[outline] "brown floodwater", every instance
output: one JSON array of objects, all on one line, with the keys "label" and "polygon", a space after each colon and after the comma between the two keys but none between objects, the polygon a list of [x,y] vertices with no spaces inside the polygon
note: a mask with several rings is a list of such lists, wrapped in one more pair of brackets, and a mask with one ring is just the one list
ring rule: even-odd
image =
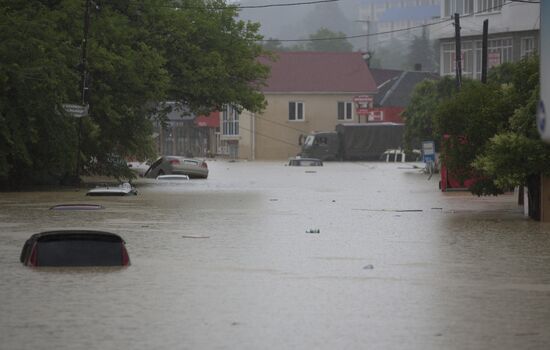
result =
[{"label": "brown floodwater", "polygon": [[[326,163],[324,167],[288,167],[282,162],[237,162],[211,161],[209,179],[167,183],[141,179],[136,183],[139,195],[128,197],[87,197],[83,190],[0,193],[0,349],[499,349],[550,349],[550,225],[527,220],[512,195],[478,198],[465,193],[440,193],[436,179],[429,179],[409,164],[361,163]],[[70,228],[108,230],[125,238],[132,264],[129,268],[28,268],[19,263],[19,254],[25,240],[35,232]],[[95,203],[106,208],[98,211],[51,211],[50,206],[65,203]]]}]

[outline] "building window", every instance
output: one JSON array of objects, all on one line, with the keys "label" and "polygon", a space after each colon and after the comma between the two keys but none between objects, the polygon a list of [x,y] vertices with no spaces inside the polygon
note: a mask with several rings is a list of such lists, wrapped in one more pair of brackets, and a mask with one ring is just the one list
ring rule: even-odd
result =
[{"label": "building window", "polygon": [[505,39],[498,39],[488,40],[488,64],[489,68],[508,62],[513,62],[513,47],[511,38],[507,38]]},{"label": "building window", "polygon": [[535,50],[535,42],[533,37],[523,37],[525,38],[521,38],[521,57],[523,58],[534,54]]},{"label": "building window", "polygon": [[289,103],[289,115],[288,119],[291,121],[300,121],[304,120],[304,103],[302,102],[292,101],[290,102]]},{"label": "building window", "polygon": [[239,115],[237,109],[232,106],[226,106],[222,114],[222,135],[239,135]]},{"label": "building window", "polygon": [[444,16],[447,17],[452,16],[456,13],[459,13],[461,15],[474,13],[474,0],[444,0]]},{"label": "building window", "polygon": [[477,11],[480,12],[496,12],[501,11],[501,9],[504,3],[504,0],[478,0],[478,7]]},{"label": "building window", "polygon": [[337,119],[340,120],[352,120],[353,118],[353,106],[352,102],[338,102],[337,105]]},{"label": "building window", "polygon": [[[476,79],[480,79],[481,75],[482,57],[482,45],[481,41],[466,41],[462,43],[462,70],[463,76]],[[513,47],[511,38],[493,39],[488,41],[488,68],[494,67],[506,62],[513,62]],[[456,69],[455,43],[443,43],[441,47],[442,59],[442,75],[451,75],[455,73]]]}]

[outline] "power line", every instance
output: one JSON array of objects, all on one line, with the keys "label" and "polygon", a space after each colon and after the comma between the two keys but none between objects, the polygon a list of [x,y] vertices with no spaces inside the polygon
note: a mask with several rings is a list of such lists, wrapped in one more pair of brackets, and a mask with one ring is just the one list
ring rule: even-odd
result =
[{"label": "power line", "polygon": [[[276,141],[282,143],[293,146],[294,147],[300,148],[301,146],[291,142],[275,137],[264,134],[257,131],[254,131],[254,134],[260,136]],[[252,132],[252,130],[242,126],[243,125],[239,125],[239,129],[241,129],[245,131]]]},{"label": "power line", "polygon": [[[319,41],[342,40],[371,37],[407,31],[431,26],[452,21],[455,20],[451,17],[435,22],[418,25],[409,27],[381,32],[364,34],[360,34],[347,36],[319,38],[301,39],[278,39],[274,38],[268,39],[257,40],[257,42],[306,42]],[[468,17],[478,14],[489,12],[493,10],[502,8],[504,6],[511,4],[515,2],[528,3],[534,4],[535,3],[541,3],[539,2],[533,2],[526,0],[511,0],[501,5],[497,5],[486,9],[474,12],[467,14],[461,16],[461,18]]]},{"label": "power line", "polygon": [[163,6],[165,7],[169,7],[177,9],[201,9],[218,10],[222,10],[231,8],[235,8],[239,10],[244,9],[257,9],[277,7],[288,7],[295,6],[310,5],[326,3],[332,3],[342,1],[340,0],[314,0],[312,1],[308,1],[288,3],[273,4],[257,5],[246,5],[242,6],[238,5],[233,5],[229,4],[225,6],[211,6],[207,5],[203,6],[184,6],[186,5],[179,6],[175,5],[169,6]]},{"label": "power line", "polygon": [[341,0],[317,0],[313,1],[300,2],[292,3],[273,4],[257,5],[250,5],[242,6],[237,5],[235,6],[239,9],[255,9],[260,8],[281,7],[286,7],[295,6],[308,5],[324,3],[326,3],[337,2]]}]

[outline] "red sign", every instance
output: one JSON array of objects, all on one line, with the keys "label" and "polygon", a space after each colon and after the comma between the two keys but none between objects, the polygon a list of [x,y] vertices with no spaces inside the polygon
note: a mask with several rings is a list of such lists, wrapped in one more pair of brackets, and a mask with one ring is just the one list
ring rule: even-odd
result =
[{"label": "red sign", "polygon": [[383,110],[377,109],[372,109],[374,110],[370,110],[368,116],[368,120],[369,122],[373,122],[377,121],[379,122],[384,121],[384,114]]},{"label": "red sign", "polygon": [[195,125],[199,127],[203,127],[216,128],[220,126],[220,112],[217,111],[213,112],[208,116],[204,116],[204,115],[196,117],[194,121]]},{"label": "red sign", "polygon": [[487,54],[488,68],[491,68],[497,66],[501,64],[501,58],[500,51],[495,51],[497,52],[490,52]]},{"label": "red sign", "polygon": [[357,114],[360,115],[368,115],[369,113],[369,109],[367,108],[357,108],[356,111]]}]

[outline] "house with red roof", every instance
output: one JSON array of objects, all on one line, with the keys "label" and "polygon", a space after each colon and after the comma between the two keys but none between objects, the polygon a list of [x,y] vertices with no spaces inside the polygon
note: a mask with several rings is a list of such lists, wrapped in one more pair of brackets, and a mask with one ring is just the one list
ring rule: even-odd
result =
[{"label": "house with red roof", "polygon": [[366,95],[373,96],[377,93],[377,86],[361,53],[343,52],[278,52],[274,60],[262,58],[263,62],[271,67],[271,75],[262,91],[267,101],[267,106],[262,114],[250,115],[250,120],[241,120],[240,128],[243,136],[240,141],[245,147],[250,147],[250,151],[239,148],[239,157],[243,159],[242,154],[248,154],[250,159],[285,159],[296,155],[300,151],[301,143],[305,136],[311,132],[333,130],[337,124],[348,123],[366,122],[366,116],[357,115],[353,97]]}]

